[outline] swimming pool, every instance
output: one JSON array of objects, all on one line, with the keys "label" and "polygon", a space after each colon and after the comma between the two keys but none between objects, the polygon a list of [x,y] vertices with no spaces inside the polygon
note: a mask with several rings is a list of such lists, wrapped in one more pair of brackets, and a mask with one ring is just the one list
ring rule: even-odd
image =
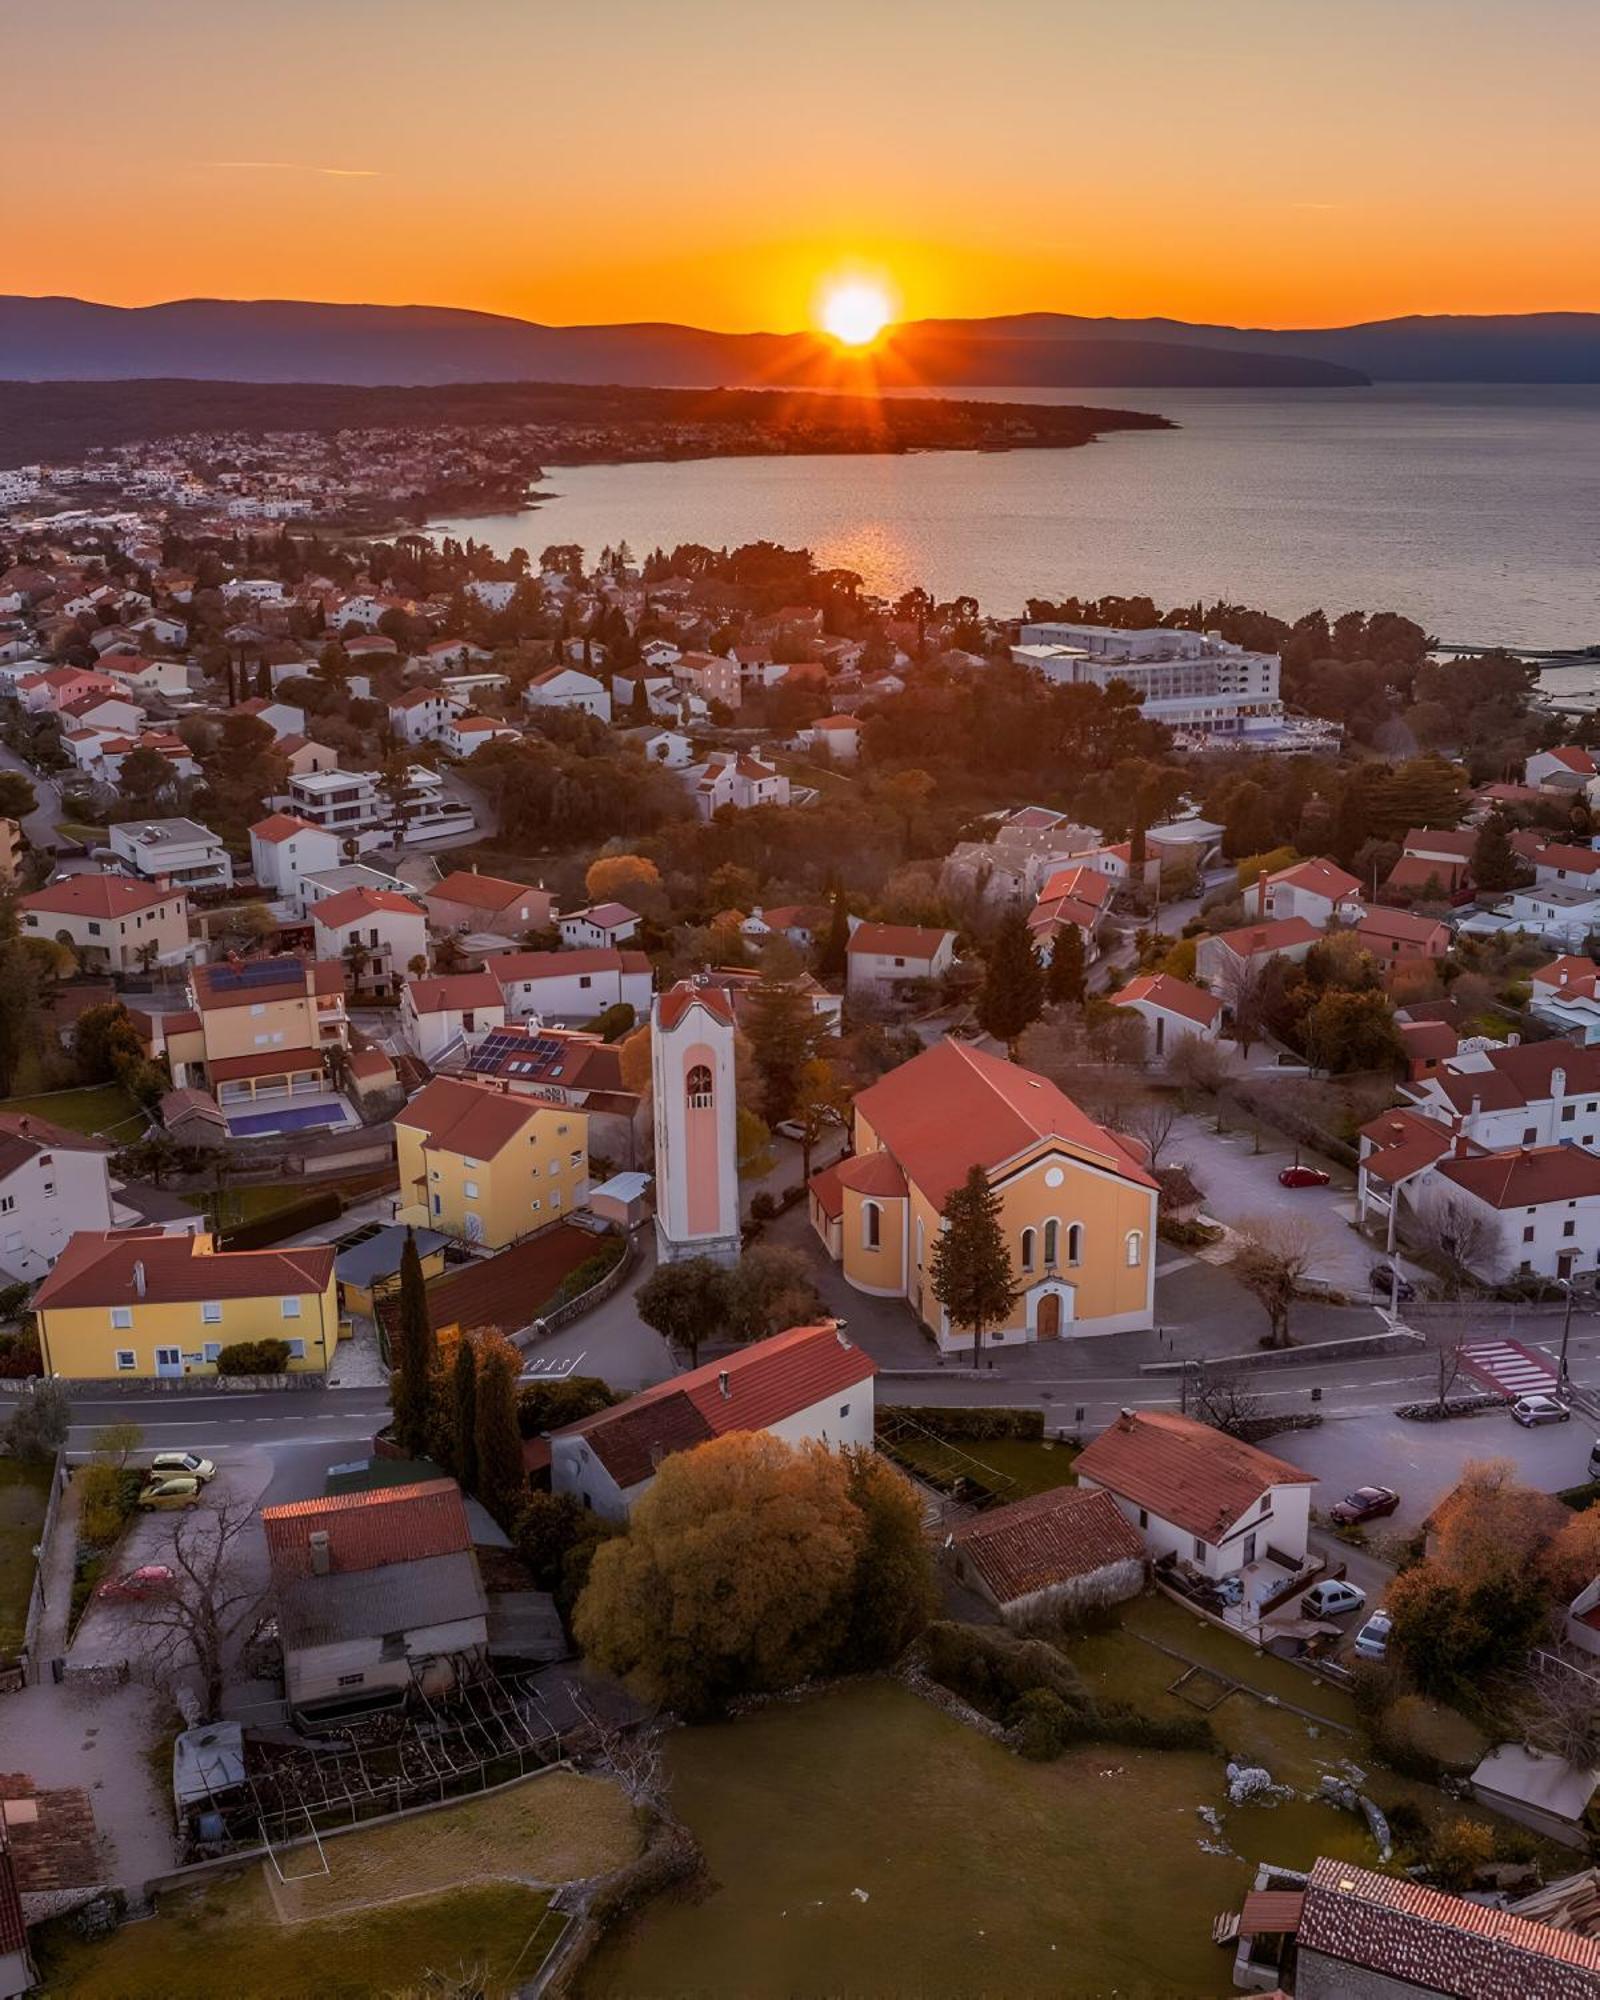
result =
[{"label": "swimming pool", "polygon": [[277,1110],[228,1118],[229,1135],[237,1137],[300,1131],[345,1124],[347,1115],[342,1104],[319,1104],[299,1106],[284,1106]]}]

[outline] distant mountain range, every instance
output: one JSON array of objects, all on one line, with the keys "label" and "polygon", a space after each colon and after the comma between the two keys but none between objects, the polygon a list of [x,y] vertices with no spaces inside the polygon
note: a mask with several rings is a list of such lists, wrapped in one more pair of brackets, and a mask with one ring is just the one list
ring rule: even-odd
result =
[{"label": "distant mountain range", "polygon": [[0,380],[47,381],[150,379],[409,385],[526,381],[647,386],[1051,387],[1358,386],[1377,381],[1600,383],[1600,313],[1484,317],[1422,316],[1325,329],[1247,329],[1163,319],[1122,320],[1041,313],[984,319],[914,321],[895,328],[868,357],[842,365],[839,349],[816,334],[729,334],[663,323],[560,327],[453,308],[334,305],[291,301],[191,300],[124,309],[69,298],[0,297]]}]

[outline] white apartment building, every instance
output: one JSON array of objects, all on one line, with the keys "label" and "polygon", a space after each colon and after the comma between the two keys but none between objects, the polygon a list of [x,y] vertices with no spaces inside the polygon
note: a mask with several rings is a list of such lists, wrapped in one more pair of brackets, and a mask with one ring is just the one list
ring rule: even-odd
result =
[{"label": "white apartment building", "polygon": [[109,829],[109,846],[124,870],[147,882],[168,884],[190,890],[227,889],[233,885],[232,861],[220,837],[204,826],[185,817],[118,823]]},{"label": "white apartment building", "polygon": [[315,826],[354,841],[359,851],[394,844],[396,832],[405,844],[447,837],[457,839],[470,835],[475,825],[469,808],[447,794],[442,776],[421,766],[411,766],[400,799],[392,804],[380,789],[376,772],[310,772],[289,778],[288,810]]},{"label": "white apartment building", "polygon": [[508,1020],[514,1024],[536,1020],[581,1025],[614,1005],[629,1004],[639,1020],[649,1013],[653,978],[648,957],[642,952],[608,947],[550,952],[511,952],[491,954],[484,965],[502,987]]},{"label": "white apartment building", "polygon": [[1113,680],[1123,681],[1143,696],[1143,715],[1184,734],[1266,741],[1282,736],[1285,715],[1279,695],[1279,656],[1248,651],[1209,633],[1160,628],[1125,630],[1052,621],[1024,625],[1012,658],[1056,682],[1108,687]]}]

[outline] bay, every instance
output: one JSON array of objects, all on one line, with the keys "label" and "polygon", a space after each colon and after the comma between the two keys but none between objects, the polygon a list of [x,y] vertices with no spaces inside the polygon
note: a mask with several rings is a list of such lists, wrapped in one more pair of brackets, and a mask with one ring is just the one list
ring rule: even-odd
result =
[{"label": "bay", "polygon": [[[820,564],[859,570],[870,590],[890,597],[918,582],[942,599],[969,591],[993,615],[1020,614],[1028,596],[1147,594],[1163,605],[1218,597],[1293,618],[1312,608],[1401,611],[1447,642],[1565,648],[1600,643],[1600,386],[1387,385],[1368,390],[1129,390],[1030,392],[1025,399],[1157,410],[1181,426],[1176,431],[1115,433],[1084,449],[869,457],[750,458],[556,468],[527,511],[430,523],[437,532],[470,534],[501,552],[577,541],[591,556],[625,539],[636,554],[686,541],[722,546],[763,538],[811,549]],[[1016,391],[966,391],[993,400],[1024,400]]]}]

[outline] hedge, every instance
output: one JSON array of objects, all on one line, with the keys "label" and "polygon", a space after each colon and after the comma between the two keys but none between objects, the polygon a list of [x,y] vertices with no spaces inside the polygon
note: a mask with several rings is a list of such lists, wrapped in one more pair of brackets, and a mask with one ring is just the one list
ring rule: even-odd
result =
[{"label": "hedge", "polygon": [[542,1317],[589,1290],[615,1269],[625,1254],[625,1240],[619,1235],[607,1239],[603,1247],[570,1272],[540,1308],[536,1317]]},{"label": "hedge", "polygon": [[344,1213],[341,1194],[331,1189],[321,1189],[252,1222],[243,1223],[222,1233],[220,1246],[228,1251],[266,1247],[326,1222],[337,1220]]},{"label": "hedge", "polygon": [[228,1376],[277,1375],[286,1372],[290,1354],[289,1343],[284,1339],[269,1338],[235,1343],[224,1346],[218,1355],[216,1366],[219,1375]]},{"label": "hedge", "polygon": [[1041,1441],[1044,1435],[1044,1413],[1040,1408],[883,1406],[878,1409],[878,1419],[907,1418],[929,1433],[949,1442],[1010,1438],[1027,1441]]}]

